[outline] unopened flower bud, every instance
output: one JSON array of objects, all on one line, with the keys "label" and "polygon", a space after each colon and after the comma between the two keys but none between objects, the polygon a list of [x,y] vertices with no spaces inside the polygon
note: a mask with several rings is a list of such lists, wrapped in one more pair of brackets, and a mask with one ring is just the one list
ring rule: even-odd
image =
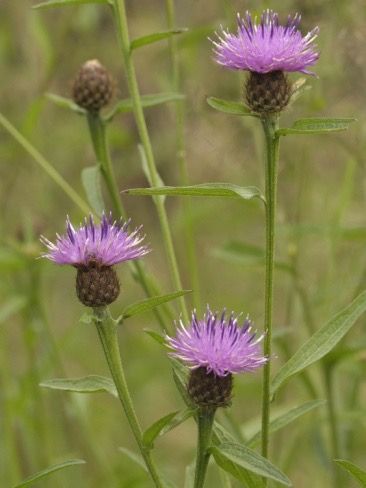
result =
[{"label": "unopened flower bud", "polygon": [[230,405],[232,392],[233,382],[232,374],[230,373],[225,376],[219,376],[212,372],[208,372],[205,367],[200,367],[191,371],[188,384],[188,392],[191,399],[194,404],[199,407],[226,407]]},{"label": "unopened flower bud", "polygon": [[268,73],[264,73],[250,72],[249,76],[246,83],[246,100],[251,110],[259,114],[267,114],[281,112],[287,105],[291,96],[291,85],[287,77],[283,71],[273,71]]},{"label": "unopened flower bud", "polygon": [[89,265],[78,267],[76,281],[76,289],[77,295],[81,303],[89,307],[97,307],[109,305],[118,298],[120,290],[120,284],[116,272],[112,266],[104,266],[92,260]]},{"label": "unopened flower bud", "polygon": [[87,61],[83,64],[74,81],[72,91],[73,98],[76,104],[90,112],[98,112],[109,103],[113,95],[114,84],[112,78],[106,69],[97,59]]}]

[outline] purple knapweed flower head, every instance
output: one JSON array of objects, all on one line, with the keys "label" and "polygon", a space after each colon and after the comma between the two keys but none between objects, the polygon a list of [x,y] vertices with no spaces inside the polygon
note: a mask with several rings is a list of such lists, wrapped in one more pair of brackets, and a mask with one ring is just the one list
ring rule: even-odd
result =
[{"label": "purple knapweed flower head", "polygon": [[192,369],[205,368],[208,373],[213,373],[217,376],[223,377],[232,373],[251,372],[264,365],[268,359],[262,355],[260,344],[263,335],[256,338],[256,333],[252,329],[251,321],[247,318],[241,327],[238,323],[238,319],[233,313],[227,317],[225,310],[221,315],[214,313],[208,308],[202,320],[197,319],[197,313],[193,312],[190,326],[186,328],[181,320],[175,338],[167,337],[168,343],[172,351],[170,355],[183,361]]},{"label": "purple knapweed flower head", "polygon": [[218,40],[213,41],[216,62],[230,69],[243,70],[259,73],[266,73],[277,71],[311,73],[307,68],[314,65],[319,57],[314,41],[317,37],[319,30],[317,26],[303,37],[298,28],[302,16],[296,13],[293,17],[289,16],[285,25],[280,25],[277,13],[268,9],[263,12],[260,23],[247,12],[242,19],[238,13],[238,30],[236,35],[226,30],[222,29],[218,36]]},{"label": "purple knapweed flower head", "polygon": [[56,243],[53,243],[43,236],[41,236],[41,242],[48,248],[48,252],[42,255],[60,265],[87,266],[91,262],[95,262],[102,266],[111,266],[124,261],[136,259],[146,255],[149,251],[148,247],[141,244],[144,238],[140,233],[141,227],[137,228],[129,234],[127,229],[130,221],[113,221],[112,216],[103,214],[100,224],[96,224],[91,214],[89,220],[85,219],[84,225],[80,225],[76,230],[68,218],[66,222],[66,233],[61,236],[57,234]]},{"label": "purple knapweed flower head", "polygon": [[141,226],[130,233],[127,229],[130,221],[113,221],[111,214],[107,216],[103,214],[100,224],[95,224],[92,216],[75,230],[68,217],[66,223],[66,233],[61,236],[57,234],[56,244],[42,236],[41,241],[49,250],[41,256],[61,265],[72,265],[77,269],[76,284],[76,292],[79,299],[83,304],[89,307],[103,307],[115,301],[120,292],[120,284],[113,266],[121,262],[136,259],[146,255],[149,251],[148,247],[141,244],[145,236],[140,235]]},{"label": "purple knapweed flower head", "polygon": [[237,70],[244,70],[250,72],[246,84],[246,101],[249,107],[253,112],[265,117],[281,112],[288,104],[293,92],[291,84],[287,77],[286,72],[300,72],[308,74],[313,74],[307,69],[317,61],[319,54],[314,43],[319,31],[318,26],[303,37],[298,28],[301,18],[297,13],[294,17],[289,16],[286,25],[279,25],[278,14],[269,9],[262,13],[260,24],[256,19],[252,20],[248,11],[243,19],[238,13],[238,30],[236,35],[224,29],[218,35],[218,39],[213,41],[216,62],[227,68]]}]

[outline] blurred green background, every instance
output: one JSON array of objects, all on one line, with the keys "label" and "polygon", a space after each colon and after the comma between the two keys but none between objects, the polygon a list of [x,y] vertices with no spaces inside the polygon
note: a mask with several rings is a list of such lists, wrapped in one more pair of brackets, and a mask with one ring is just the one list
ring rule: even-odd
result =
[{"label": "blurred green background", "polygon": [[[273,8],[284,18],[289,13],[302,12],[302,32],[320,26],[318,44],[322,55],[303,95],[280,119],[283,127],[304,116],[353,116],[359,120],[348,132],[326,136],[296,136],[283,138],[280,158],[277,257],[279,263],[275,287],[275,325],[282,333],[275,345],[274,370],[308,337],[304,321],[310,313],[316,329],[360,291],[366,284],[365,157],[366,10],[363,0],[287,0],[275,1],[181,0],[176,3],[177,26],[190,29],[177,37],[183,88],[186,98],[186,152],[190,182],[222,181],[263,188],[261,128],[255,119],[239,118],[214,111],[206,102],[208,95],[240,101],[245,76],[225,70],[214,63],[209,39],[221,24],[234,29],[235,13]],[[75,467],[37,484],[46,487],[148,487],[144,472],[117,448],[123,446],[135,451],[135,445],[117,401],[106,394],[82,395],[48,391],[37,386],[42,379],[108,373],[94,327],[78,321],[84,310],[74,296],[74,269],[57,267],[35,258],[42,252],[38,239],[40,232],[50,238],[63,231],[66,213],[77,223],[84,216],[12,138],[0,128],[0,203],[1,207],[0,282],[0,485],[7,487],[50,464],[74,457],[87,460],[86,466]],[[118,85],[115,101],[128,95],[112,18],[107,6],[89,5],[32,12],[30,0],[0,1],[1,112],[20,130],[84,198],[80,172],[96,163],[84,118],[54,104],[44,96],[49,92],[68,97],[73,78],[83,61],[96,57],[111,71]],[[192,200],[192,215],[198,257],[202,311],[208,302],[214,310],[225,308],[250,315],[259,330],[263,330],[263,270],[264,216],[260,203],[198,198]],[[182,407],[164,351],[142,330],[146,327],[158,330],[152,313],[132,319],[121,328],[120,343],[137,410],[145,428],[162,415]],[[273,460],[288,474],[296,488],[332,486],[325,410],[318,409],[273,436]],[[365,449],[365,356],[362,350],[337,366],[335,390],[344,457],[362,465]],[[117,115],[107,131],[120,189],[147,186],[137,150],[138,136],[132,114]],[[180,184],[176,160],[174,103],[145,110],[160,175],[166,184]],[[122,196],[134,224],[143,224],[153,252],[143,260],[165,292],[173,291],[155,209],[150,197]],[[192,419],[156,442],[155,456],[170,478],[181,487],[185,467],[194,459],[195,427]],[[168,43],[164,41],[137,50],[134,56],[142,94],[172,91],[172,69]],[[127,0],[131,38],[168,29],[164,0]],[[237,378],[231,415],[246,428],[260,415],[260,373]],[[184,217],[181,199],[167,199],[167,206],[185,288],[190,288],[184,239]],[[295,377],[276,397],[274,409],[300,404],[309,398],[301,382]],[[123,306],[144,296],[124,265],[119,270],[123,293],[112,309],[117,316]],[[350,345],[366,342],[361,322],[346,339]],[[211,467],[207,487],[221,486],[216,469]],[[310,371],[323,399],[319,373],[315,365]],[[345,477],[344,486],[354,486]]]}]

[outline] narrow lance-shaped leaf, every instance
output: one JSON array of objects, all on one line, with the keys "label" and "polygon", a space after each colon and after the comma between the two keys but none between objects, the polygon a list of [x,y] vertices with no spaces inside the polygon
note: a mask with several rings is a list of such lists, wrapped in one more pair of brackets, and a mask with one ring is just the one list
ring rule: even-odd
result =
[{"label": "narrow lance-shaped leaf", "polygon": [[211,447],[210,450],[218,464],[225,470],[223,460],[227,460],[241,467],[264,477],[272,479],[286,486],[291,486],[291,482],[286,475],[281,472],[280,470],[267,460],[251,449],[238,443],[226,442],[216,446]]},{"label": "narrow lance-shaped leaf", "polygon": [[156,438],[168,432],[176,427],[192,416],[196,411],[193,409],[187,408],[186,410],[173,412],[165,416],[158,420],[153,424],[144,432],[143,437],[143,443],[148,449],[152,449]]},{"label": "narrow lance-shaped leaf", "polygon": [[116,397],[118,396],[116,388],[112,379],[97,375],[88,375],[88,376],[76,378],[59,378],[42,381],[39,385],[50,389],[61,390],[80,393],[84,393],[107,392]]},{"label": "narrow lance-shaped leaf", "polygon": [[366,488],[366,471],[360,468],[356,465],[346,460],[336,459],[335,462],[353,476],[359,483],[361,487]]},{"label": "narrow lance-shaped leaf", "polygon": [[295,122],[292,127],[288,128],[282,128],[277,131],[277,135],[282,136],[293,134],[319,134],[342,131],[348,129],[351,123],[355,122],[357,120],[353,118],[307,118],[305,119],[300,119]]},{"label": "narrow lance-shaped leaf", "polygon": [[132,51],[138,48],[169,38],[175,35],[187,32],[188,29],[184,28],[180,28],[182,29],[177,29],[154,33],[137,38],[133,40],[130,45],[130,50]]},{"label": "narrow lance-shaped leaf", "polygon": [[27,478],[13,488],[22,488],[26,486],[31,485],[36,482],[43,478],[47,477],[53,473],[64,469],[68,467],[87,463],[86,461],[78,459],[71,459],[73,460],[68,460],[62,463],[56,464],[49,467]]},{"label": "narrow lance-shaped leaf", "polygon": [[177,298],[186,294],[191,293],[191,290],[181,290],[176,292],[160,296],[149,298],[144,299],[140,301],[134,303],[126,307],[123,311],[119,320],[120,322],[135,315],[143,313],[151,310],[157,307],[162,304],[173,300]]},{"label": "narrow lance-shaped leaf", "polygon": [[325,356],[325,355],[331,351],[350,329],[356,321],[366,310],[366,291],[364,291],[349,305],[332,318],[329,322],[317,331],[290,359],[279,371],[272,381],[271,390],[272,394],[289,378]]},{"label": "narrow lance-shaped leaf", "polygon": [[80,107],[71,99],[60,96],[55,94],[49,93],[48,92],[45,96],[56,105],[59,107],[67,109],[72,111],[81,115],[86,115],[87,111],[81,107]]},{"label": "narrow lance-shaped leaf", "polygon": [[81,175],[82,182],[85,192],[87,196],[88,202],[96,213],[101,216],[105,208],[103,200],[102,190],[101,183],[101,168],[99,164],[94,166],[88,167],[83,169]]},{"label": "narrow lance-shaped leaf", "polygon": [[[150,186],[154,186],[153,177],[151,173],[150,168],[148,164],[145,150],[142,144],[138,144],[138,149],[141,161],[143,171],[148,181]],[[165,186],[163,181],[160,175],[156,170],[155,173],[155,177],[156,183],[159,187],[163,187]],[[164,202],[166,197],[164,196],[160,196],[156,197],[152,197],[154,198],[161,199],[164,204]]]},{"label": "narrow lance-shaped leaf", "polygon": [[[321,400],[315,400],[307,402],[302,405],[295,407],[293,407],[283,414],[271,420],[269,426],[269,432],[271,433],[275,432],[279,430],[316,408],[325,404],[325,401]],[[260,430],[252,436],[247,442],[248,446],[252,447],[257,445],[260,441],[261,437],[261,432]]]},{"label": "narrow lance-shaped leaf", "polygon": [[264,484],[262,480],[259,476],[252,473],[246,469],[232,461],[228,459],[217,450],[214,455],[215,462],[221,469],[230,474],[238,480],[247,488],[264,488]]},{"label": "narrow lance-shaped leaf", "polygon": [[142,457],[138,454],[124,447],[119,447],[118,450],[125,455],[137,465],[147,472],[147,468],[145,463]]},{"label": "narrow lance-shaped leaf", "polygon": [[254,113],[246,106],[241,102],[237,102],[229,101],[214,97],[207,98],[207,103],[213,108],[219,111],[229,114],[243,116],[250,116],[258,118],[258,115]]},{"label": "narrow lance-shaped leaf", "polygon": [[112,0],[50,0],[37,4],[32,7],[34,9],[44,9],[63,6],[79,5],[92,4],[112,4]]},{"label": "narrow lance-shaped leaf", "polygon": [[196,185],[176,187],[169,186],[150,188],[139,188],[126,190],[123,192],[132,195],[154,196],[156,195],[179,196],[189,196],[212,197],[240,198],[246,200],[258,198],[264,201],[264,197],[258,188],[254,187],[242,187],[234,184],[224,183],[204,183]]},{"label": "narrow lance-shaped leaf", "polygon": [[[165,93],[149,94],[141,96],[141,103],[143,108],[147,108],[157,106],[165,103],[177,101],[182,100],[185,98],[184,94],[173,92],[167,92]],[[133,111],[133,104],[132,99],[128,98],[119,101],[109,114],[107,114],[104,118],[105,121],[110,121],[116,114],[121,113],[125,113]]]}]

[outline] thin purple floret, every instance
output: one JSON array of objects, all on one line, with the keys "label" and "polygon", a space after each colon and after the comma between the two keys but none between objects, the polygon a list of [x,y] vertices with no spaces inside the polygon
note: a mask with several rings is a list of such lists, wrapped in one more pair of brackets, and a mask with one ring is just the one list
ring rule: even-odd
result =
[{"label": "thin purple floret", "polygon": [[87,266],[92,260],[103,266],[111,266],[124,261],[141,258],[151,250],[146,246],[141,244],[145,236],[140,235],[141,227],[137,228],[129,234],[127,229],[130,221],[113,221],[112,216],[103,214],[100,224],[95,224],[92,216],[85,220],[84,225],[80,225],[78,229],[75,229],[68,217],[66,223],[66,234],[61,236],[57,235],[56,243],[53,243],[46,238],[42,236],[41,241],[49,251],[42,256],[58,264],[63,265],[67,264],[77,266],[83,265]]},{"label": "thin purple floret", "polygon": [[222,28],[220,33],[217,33],[217,40],[213,40],[215,57],[216,62],[230,69],[243,70],[261,73],[267,73],[272,71],[301,72],[307,74],[313,74],[307,68],[315,64],[319,57],[319,53],[314,42],[320,30],[317,26],[303,37],[298,28],[302,17],[297,13],[293,17],[288,16],[287,23],[283,26],[279,24],[278,14],[271,10],[265,10],[258,25],[256,17],[253,21],[248,11],[242,19],[238,13],[238,30],[236,35]]},{"label": "thin purple floret", "polygon": [[252,328],[251,320],[246,319],[242,326],[238,326],[238,318],[232,314],[227,318],[225,312],[219,317],[218,313],[213,313],[208,309],[202,321],[198,319],[196,313],[193,312],[190,326],[186,328],[180,319],[176,338],[166,337],[168,344],[172,350],[170,355],[183,361],[192,369],[203,367],[219,376],[225,376],[231,373],[250,372],[255,370],[267,362],[267,358],[262,354],[260,344],[264,335],[257,337]]}]

